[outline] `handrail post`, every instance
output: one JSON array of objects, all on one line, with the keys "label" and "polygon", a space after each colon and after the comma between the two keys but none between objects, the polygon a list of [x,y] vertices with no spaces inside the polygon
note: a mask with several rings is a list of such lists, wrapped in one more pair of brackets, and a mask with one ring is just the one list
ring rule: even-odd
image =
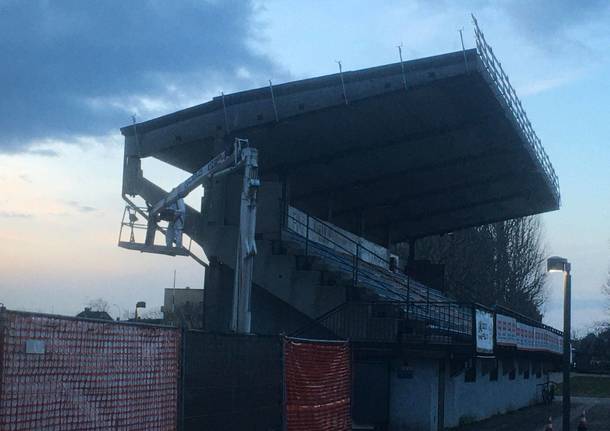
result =
[{"label": "handrail post", "polygon": [[430,310],[430,288],[428,284],[426,287],[426,301],[427,315],[428,319],[430,319],[431,321]]},{"label": "handrail post", "polygon": [[476,308],[474,303],[470,304],[471,310],[471,333],[474,352],[476,353],[477,349],[477,338],[476,317]]},{"label": "handrail post", "polygon": [[309,235],[310,223],[310,219],[309,215],[306,215],[306,233],[305,252],[305,256],[308,256],[309,242]]},{"label": "handrail post", "polygon": [[354,286],[356,287],[358,283],[358,278],[360,254],[360,244],[356,242],[355,266]]}]

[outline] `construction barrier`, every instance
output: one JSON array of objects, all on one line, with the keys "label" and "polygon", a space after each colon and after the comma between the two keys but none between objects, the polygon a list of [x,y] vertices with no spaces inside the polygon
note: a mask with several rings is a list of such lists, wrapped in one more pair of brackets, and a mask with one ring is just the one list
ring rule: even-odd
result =
[{"label": "construction barrier", "polygon": [[180,332],[171,328],[146,325],[96,321],[30,313],[17,312],[0,309],[0,431],[60,430],[96,430],[163,431],[176,429],[178,417],[178,389],[180,374]]},{"label": "construction barrier", "polygon": [[351,431],[351,356],[348,342],[326,342],[315,340],[305,340],[284,338],[284,385],[285,398],[284,403],[285,427],[286,431]]}]

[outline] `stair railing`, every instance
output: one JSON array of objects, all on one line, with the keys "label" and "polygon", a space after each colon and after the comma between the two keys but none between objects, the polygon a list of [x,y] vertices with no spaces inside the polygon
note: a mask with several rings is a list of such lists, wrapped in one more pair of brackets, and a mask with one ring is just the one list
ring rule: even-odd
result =
[{"label": "stair railing", "polygon": [[[341,253],[348,256],[347,262],[351,261],[352,286],[355,290],[361,281],[379,282],[378,278],[367,274],[367,271],[363,271],[363,264],[376,265],[363,259],[363,253],[369,254],[375,261],[385,264],[385,270],[389,271],[389,260],[350,237],[334,226],[318,218],[296,209],[301,218],[290,214],[289,207],[282,218],[285,220],[285,228],[304,239],[306,257],[311,254],[311,243],[315,242],[329,249],[334,253]],[[472,307],[463,303],[443,301],[432,301],[429,286],[426,286],[425,300],[412,300],[410,275],[406,274],[406,282],[398,277],[392,277],[392,281],[406,289],[406,301],[402,300],[392,301],[401,306],[409,316],[416,317],[420,321],[424,321],[428,328],[449,328],[455,325],[460,316],[466,315],[470,316]],[[291,221],[294,226],[289,226]],[[314,227],[318,225],[318,231]],[[332,235],[325,233],[330,231]],[[323,241],[315,241],[319,238]]]},{"label": "stair railing", "polygon": [[473,318],[476,305],[472,303],[444,302],[429,304],[435,311],[439,318],[432,321],[421,318],[421,306],[428,305],[423,301],[374,301],[372,302],[346,302],[319,317],[311,324],[297,331],[292,335],[307,336],[308,332],[320,326],[330,331],[338,337],[348,339],[355,342],[380,343],[452,344],[470,344],[474,341],[473,332],[475,325]]},{"label": "stair railing", "polygon": [[[363,252],[373,257],[377,263],[381,263],[386,266],[386,270],[390,267],[390,263],[388,259],[371,250],[330,224],[316,217],[310,215],[304,212],[299,211],[305,217],[305,221],[301,220],[297,217],[291,215],[289,210],[286,210],[284,215],[285,225],[284,227],[305,238],[305,256],[309,256],[310,242],[315,242],[312,238],[318,237],[323,240],[320,244],[325,245],[324,243],[332,245],[332,249],[351,256],[352,262],[352,280],[354,288],[358,285],[361,262],[365,262],[375,265],[375,263],[367,262],[363,257]],[[339,242],[330,235],[326,235],[320,231],[316,231],[314,227],[315,224],[330,232],[345,243],[350,244],[351,247],[347,247]],[[410,286],[407,282],[408,297],[410,299]],[[290,222],[292,222],[298,227],[295,229],[290,227]],[[299,232],[299,227],[303,228],[305,232]]]},{"label": "stair railing", "polygon": [[[305,254],[309,257],[312,242],[317,242],[322,245],[330,248],[334,251],[351,257],[352,287],[354,292],[361,282],[379,283],[379,279],[368,274],[368,271],[362,271],[362,263],[379,266],[381,262],[389,272],[390,264],[389,260],[351,238],[340,230],[326,222],[297,209],[300,218],[291,214],[288,207],[281,218],[285,221],[285,228],[305,239]],[[431,303],[429,286],[426,286],[426,301],[415,301],[411,308],[419,310],[419,318],[434,321],[436,312],[428,305]],[[407,302],[412,301],[411,281],[409,275],[405,274],[407,278],[406,282],[398,277],[392,277],[392,281],[405,289]],[[365,260],[363,255],[369,255],[375,263]],[[324,241],[316,241],[316,236]],[[324,231],[333,233],[324,235]],[[320,229],[315,230],[316,224]],[[291,221],[294,225],[290,226]]]}]

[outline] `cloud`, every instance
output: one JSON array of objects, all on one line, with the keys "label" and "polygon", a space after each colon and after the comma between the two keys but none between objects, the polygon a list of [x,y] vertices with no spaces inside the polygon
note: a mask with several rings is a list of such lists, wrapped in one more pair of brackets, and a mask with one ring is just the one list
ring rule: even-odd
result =
[{"label": "cloud", "polygon": [[10,211],[0,211],[0,218],[19,219],[24,219],[33,217],[33,215],[29,213],[18,212]]},{"label": "cloud", "polygon": [[610,16],[610,4],[605,0],[590,0],[584,1],[562,0],[515,0],[508,2],[495,2],[489,3],[500,7],[511,21],[514,27],[518,29],[522,35],[548,47],[553,46],[558,47],[562,44],[573,40],[570,34],[575,28],[582,26],[589,26],[594,23],[607,20]]},{"label": "cloud", "polygon": [[105,135],[128,123],[133,112],[144,119],[205,101],[211,93],[224,87],[225,91],[264,83],[276,66],[262,54],[253,52],[249,44],[256,36],[256,7],[249,1],[221,1],[185,0],[180,2],[107,0],[102,2],[84,2],[76,0],[38,1],[22,1],[0,0],[0,55],[7,60],[0,69],[0,81],[4,84],[0,107],[0,153],[28,153],[46,156],[55,156],[53,149],[32,147],[32,142],[48,139],[61,140],[79,136]]},{"label": "cloud", "polygon": [[560,87],[573,81],[579,78],[582,73],[571,73],[569,74],[565,74],[561,76],[553,76],[528,82],[521,86],[520,91],[520,95],[525,97],[538,94],[550,90]]},{"label": "cloud", "polygon": [[[48,149],[36,148],[27,148],[25,152],[26,154],[39,156],[48,157],[56,157],[60,154],[55,150],[51,149],[47,148]],[[1,151],[2,147],[0,144],[0,149]]]},{"label": "cloud", "polygon": [[98,211],[98,209],[94,207],[86,205],[84,205],[76,201],[71,200],[73,201],[66,201],[65,203],[69,206],[78,211],[82,213],[90,213]]}]

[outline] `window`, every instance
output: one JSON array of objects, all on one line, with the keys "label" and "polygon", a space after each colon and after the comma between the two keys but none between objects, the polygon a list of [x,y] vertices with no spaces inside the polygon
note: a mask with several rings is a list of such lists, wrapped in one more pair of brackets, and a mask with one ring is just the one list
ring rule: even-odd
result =
[{"label": "window", "polygon": [[510,380],[514,380],[515,376],[515,363],[513,359],[511,358],[504,358],[503,357],[502,362],[503,375],[507,375],[508,373]]},{"label": "window", "polygon": [[467,361],[465,372],[465,377],[464,381],[467,382],[475,382],[476,380],[476,358],[475,360],[474,358]]},{"label": "window", "polygon": [[530,361],[526,359],[521,359],[518,361],[519,373],[520,374],[522,374],[524,379],[529,379],[530,377]]},{"label": "window", "polygon": [[455,377],[459,375],[465,369],[466,363],[462,360],[458,360],[454,359],[450,361],[450,377]]},{"label": "window", "polygon": [[493,366],[492,367],[490,371],[490,381],[497,381],[498,379],[499,368],[499,364],[497,360],[494,360]]}]

